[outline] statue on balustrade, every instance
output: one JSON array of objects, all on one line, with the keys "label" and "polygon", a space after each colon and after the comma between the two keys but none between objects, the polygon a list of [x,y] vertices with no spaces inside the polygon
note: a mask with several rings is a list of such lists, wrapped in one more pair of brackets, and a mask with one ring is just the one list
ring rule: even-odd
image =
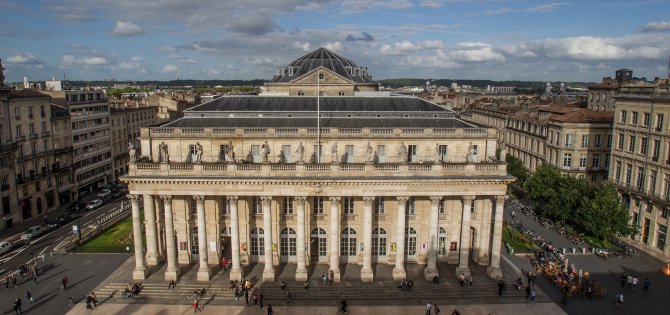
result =
[{"label": "statue on balustrade", "polygon": [[466,158],[467,162],[471,163],[476,162],[475,159],[476,159],[477,151],[477,146],[472,144],[472,142],[470,142],[467,155]]},{"label": "statue on balustrade", "polygon": [[372,163],[373,161],[374,156],[373,155],[373,149],[370,143],[371,142],[368,142],[366,150],[366,163]]},{"label": "statue on balustrade", "polygon": [[133,163],[136,162],[137,157],[136,154],[136,150],[134,147],[133,141],[129,141],[129,149],[128,147],[129,153],[129,162]]},{"label": "statue on balustrade", "polygon": [[441,155],[440,148],[438,143],[437,142],[435,146],[434,159],[434,163],[436,164],[440,164],[441,160],[442,160]]},{"label": "statue on balustrade", "polygon": [[335,142],[331,148],[332,159],[331,160],[334,164],[338,163],[338,152],[337,154],[338,149],[337,142]]},{"label": "statue on balustrade", "polygon": [[265,141],[265,143],[261,146],[263,155],[262,159],[263,163],[269,163],[269,159],[270,149],[269,145],[267,141]]},{"label": "statue on balustrade", "polygon": [[282,164],[287,163],[287,159],[285,154],[284,151],[280,151],[278,157],[278,162]]},{"label": "statue on balustrade", "polygon": [[198,142],[196,142],[195,149],[194,163],[201,163],[202,161],[203,146]]},{"label": "statue on balustrade", "polygon": [[398,154],[399,162],[402,163],[407,163],[408,159],[408,153],[407,146],[403,143],[405,142],[401,142]]},{"label": "statue on balustrade", "polygon": [[159,145],[159,161],[165,163],[169,163],[169,149],[167,144],[163,142],[162,141]]},{"label": "statue on balustrade", "polygon": [[233,145],[232,141],[229,141],[229,143],[225,150],[225,155],[226,161],[233,163],[235,162],[234,152]]},{"label": "statue on balustrade", "polygon": [[304,157],[305,149],[302,143],[303,142],[300,142],[298,147],[295,153],[299,154],[298,155],[298,162],[299,164],[303,164],[304,162]]}]

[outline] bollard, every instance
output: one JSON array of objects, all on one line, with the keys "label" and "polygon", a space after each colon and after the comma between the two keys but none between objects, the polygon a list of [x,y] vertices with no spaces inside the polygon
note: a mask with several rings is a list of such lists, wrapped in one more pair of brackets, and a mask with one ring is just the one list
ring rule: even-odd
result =
[{"label": "bollard", "polygon": [[561,250],[563,255],[564,253],[564,256],[567,252],[567,249],[565,248],[562,248]]},{"label": "bollard", "polygon": [[587,251],[586,248],[581,248],[581,254],[586,254]]},{"label": "bollard", "polygon": [[571,248],[571,250],[572,254],[576,254],[576,248]]}]

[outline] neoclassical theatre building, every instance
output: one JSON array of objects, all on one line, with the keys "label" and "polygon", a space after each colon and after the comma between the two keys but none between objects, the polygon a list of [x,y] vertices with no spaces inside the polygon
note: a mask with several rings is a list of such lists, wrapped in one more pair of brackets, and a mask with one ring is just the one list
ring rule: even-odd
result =
[{"label": "neoclassical theatre building", "polygon": [[[327,264],[334,272],[336,281],[340,280],[340,267],[344,264],[360,265],[360,279],[366,282],[373,281],[373,264],[392,264],[394,279],[404,279],[406,264],[425,264],[425,278],[432,279],[437,273],[437,264],[454,264],[458,273],[469,274],[471,264],[486,265],[489,276],[499,279],[503,205],[507,186],[512,179],[506,172],[506,164],[496,158],[496,131],[462,121],[454,117],[454,112],[417,98],[380,92],[365,68],[322,47],[294,61],[289,66],[280,68],[260,96],[225,96],[184,111],[184,117],[161,126],[142,129],[138,147],[130,146],[129,173],[121,179],[128,184],[133,216],[136,266],[133,274],[136,279],[145,279],[149,267],[166,264],[165,279],[178,279],[181,265],[197,262],[197,280],[208,281],[213,267],[224,257],[232,261],[231,279],[241,279],[249,263],[263,263],[262,281],[273,281],[277,264],[296,264],[296,281],[306,280],[308,265]],[[142,233],[146,233],[146,253],[143,252]]]}]

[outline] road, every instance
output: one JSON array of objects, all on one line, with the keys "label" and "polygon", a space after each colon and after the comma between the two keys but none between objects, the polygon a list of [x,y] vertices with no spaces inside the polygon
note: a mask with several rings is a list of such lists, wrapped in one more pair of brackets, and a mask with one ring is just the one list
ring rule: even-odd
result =
[{"label": "road", "polygon": [[[665,263],[643,252],[639,252],[641,256],[621,259],[612,258],[604,260],[592,254],[565,255],[569,262],[575,264],[576,269],[591,273],[592,277],[598,280],[600,286],[606,288],[608,292],[605,297],[591,300],[580,297],[572,298],[564,306],[561,302],[559,291],[554,284],[541,277],[535,283],[569,314],[582,314],[586,315],[611,313],[634,314],[665,314],[670,307],[670,301],[667,297],[667,293],[670,286],[670,277],[663,275],[658,271]],[[525,227],[534,231],[548,241],[552,242],[558,248],[575,246],[570,241],[558,234],[545,228],[531,218],[526,216],[520,211],[516,210],[516,219],[520,220]],[[619,280],[620,275],[624,272],[638,278],[640,282],[640,288],[636,291],[629,287],[621,288]],[[524,256],[508,256],[507,253],[503,253],[516,267],[522,270],[530,270],[531,266],[528,258]],[[616,310],[613,302],[620,291],[624,294],[625,306],[623,310]],[[649,292],[644,293],[641,287],[645,277],[651,281],[651,286]],[[511,220],[511,209],[507,208],[505,212],[505,220]]]}]

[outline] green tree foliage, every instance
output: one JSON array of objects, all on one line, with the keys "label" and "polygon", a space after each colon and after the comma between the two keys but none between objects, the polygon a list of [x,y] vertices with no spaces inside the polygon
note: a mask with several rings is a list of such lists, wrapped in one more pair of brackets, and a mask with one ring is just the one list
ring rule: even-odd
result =
[{"label": "green tree foliage", "polygon": [[517,178],[517,184],[523,184],[528,178],[529,174],[521,161],[515,157],[511,155],[507,154],[505,158],[507,164],[507,168],[508,174],[513,176]]},{"label": "green tree foliage", "polygon": [[560,172],[551,166],[543,165],[536,169],[535,173],[525,181],[524,186],[530,198],[538,202],[542,205],[546,204],[551,200],[555,198],[556,190],[559,186],[559,182],[561,178]]},{"label": "green tree foliage", "polygon": [[617,235],[634,235],[636,232],[636,228],[629,224],[630,220],[630,213],[622,204],[616,189],[612,183],[606,183],[598,186],[594,186],[590,189],[589,193],[582,196],[575,218],[575,222],[601,241],[607,240]]},{"label": "green tree foliage", "polygon": [[571,176],[561,176],[559,172],[558,178],[554,184],[558,185],[553,187],[553,192],[552,196],[542,208],[542,214],[552,218],[557,222],[564,223],[572,219],[576,209],[579,207],[583,196],[588,194],[589,186],[584,180]]}]

